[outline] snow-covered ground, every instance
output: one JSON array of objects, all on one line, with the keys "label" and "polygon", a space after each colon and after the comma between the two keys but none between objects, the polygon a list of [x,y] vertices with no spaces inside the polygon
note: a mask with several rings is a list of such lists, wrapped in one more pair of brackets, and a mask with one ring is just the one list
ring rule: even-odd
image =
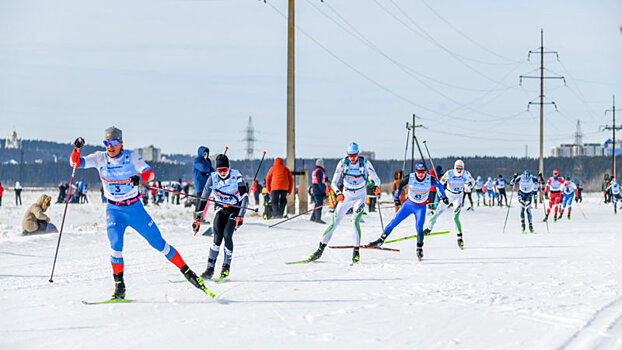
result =
[{"label": "snow-covered ground", "polygon": [[[230,281],[207,284],[218,296],[213,300],[187,283],[169,283],[184,277],[133,230],[127,230],[124,254],[128,298],[138,299],[136,303],[86,306],[80,301],[108,299],[113,289],[103,203],[94,203],[69,206],[53,285],[49,280],[58,234],[22,238],[19,234],[22,214],[41,192],[24,192],[24,207],[15,208],[11,191],[7,191],[0,210],[0,349],[426,349],[621,349],[622,341],[622,214],[614,215],[611,207],[600,204],[598,195],[587,195],[582,205],[586,218],[575,204],[572,220],[563,219],[546,227],[540,206],[534,217],[537,234],[521,234],[517,205],[511,208],[506,233],[502,233],[506,208],[476,207],[476,211],[462,211],[466,249],[458,250],[454,233],[426,238],[422,263],[415,258],[415,240],[389,244],[402,252],[362,250],[360,265],[350,266],[351,250],[327,249],[320,264],[288,265],[284,262],[305,258],[315,250],[324,226],[310,222],[307,215],[270,229],[260,217],[247,217],[244,225],[235,235],[235,248]],[[204,271],[211,238],[191,234],[191,209],[178,206],[147,207],[169,243],[176,247],[188,264],[198,272]],[[381,231],[378,213],[364,216],[363,243],[377,238]],[[351,223],[344,220],[330,244],[351,244]],[[413,234],[412,218],[393,231],[392,239]],[[435,230],[454,229],[450,214],[441,216]],[[56,204],[48,212],[59,228],[64,206]],[[394,214],[391,208],[382,210],[385,225]],[[216,269],[219,273],[222,253]]]}]

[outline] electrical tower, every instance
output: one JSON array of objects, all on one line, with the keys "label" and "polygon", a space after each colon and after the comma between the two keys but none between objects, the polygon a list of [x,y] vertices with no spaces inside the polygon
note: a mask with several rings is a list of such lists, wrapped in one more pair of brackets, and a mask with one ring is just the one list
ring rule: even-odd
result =
[{"label": "electrical tower", "polygon": [[[559,54],[555,51],[544,51],[543,36],[543,31],[541,28],[541,46],[536,50],[530,50],[528,54],[528,60],[530,60],[530,54],[540,54],[540,68],[539,66],[540,76],[535,76],[521,75],[519,84],[522,85],[522,79],[540,79],[540,89],[539,102],[528,102],[528,109],[533,104],[540,104],[540,112],[539,151],[539,172],[544,174],[544,166],[543,159],[544,155],[543,150],[543,126],[544,104],[552,104],[557,109],[557,107],[554,101],[548,102],[544,102],[545,97],[544,94],[544,79],[562,79],[566,85],[565,77],[561,76],[544,76],[544,54],[555,54],[559,62]],[[543,201],[543,195],[541,191],[540,196],[540,200]]]},{"label": "electrical tower", "polygon": [[607,112],[613,112],[613,125],[611,126],[606,125],[603,129],[604,130],[612,130],[612,166],[612,173],[617,180],[616,173],[616,130],[621,130],[622,126],[617,126],[616,128],[615,115],[616,108],[615,105],[615,94],[613,97],[613,104],[612,109],[608,109],[604,112],[606,116]]},{"label": "electrical tower", "polygon": [[249,160],[254,158],[254,142],[258,140],[255,137],[255,130],[252,123],[252,116],[249,116],[247,128],[245,129],[245,133],[246,135],[243,141],[247,142],[246,143],[246,159],[250,159]]}]

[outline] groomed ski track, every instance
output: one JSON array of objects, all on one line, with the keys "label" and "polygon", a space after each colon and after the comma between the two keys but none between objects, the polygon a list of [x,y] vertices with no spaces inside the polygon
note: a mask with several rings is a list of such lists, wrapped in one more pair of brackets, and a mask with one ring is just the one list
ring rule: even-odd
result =
[{"label": "groomed ski track", "polygon": [[[458,249],[451,213],[441,215],[434,230],[453,230],[450,234],[426,237],[423,262],[415,258],[415,239],[388,244],[402,252],[361,250],[361,262],[350,267],[351,249],[327,249],[321,259],[327,263],[286,265],[284,262],[304,259],[315,250],[325,226],[313,223],[305,216],[272,228],[258,217],[249,217],[235,235],[234,257],[229,282],[207,284],[216,295],[214,300],[186,283],[169,283],[182,277],[180,272],[131,228],[126,233],[124,250],[127,297],[138,302],[84,306],[82,300],[106,300],[113,288],[105,223],[105,207],[92,195],[90,204],[69,206],[53,285],[48,282],[58,235],[21,237],[19,226],[26,206],[15,208],[6,193],[0,216],[0,333],[0,349],[203,349],[207,348],[254,349],[351,349],[551,349],[622,348],[622,213],[614,217],[612,207],[601,204],[597,195],[587,195],[582,205],[586,220],[575,203],[571,220],[551,221],[547,234],[541,207],[534,211],[535,234],[521,234],[516,201],[510,211],[506,233],[501,234],[506,208],[477,207],[461,214],[466,249]],[[198,274],[204,270],[211,237],[192,236],[190,210],[181,206],[151,206],[146,207],[167,239]],[[369,213],[362,224],[363,244],[375,239],[381,234],[378,213]],[[335,233],[330,245],[351,245],[352,225],[347,217]],[[412,218],[398,226],[390,238],[412,235]],[[62,205],[53,205],[49,211],[54,223],[60,223]],[[40,193],[24,193],[24,204],[32,203]],[[382,209],[385,224],[394,216],[393,209]],[[222,253],[217,263],[216,276],[220,273]]]}]

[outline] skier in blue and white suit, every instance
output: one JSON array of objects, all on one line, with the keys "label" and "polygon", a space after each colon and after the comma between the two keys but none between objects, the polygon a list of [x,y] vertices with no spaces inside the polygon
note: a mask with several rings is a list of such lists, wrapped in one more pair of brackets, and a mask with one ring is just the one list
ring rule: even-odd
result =
[{"label": "skier in blue and white suit", "polygon": [[443,203],[447,205],[449,202],[442,184],[428,173],[426,165],[422,162],[418,162],[415,166],[415,173],[409,174],[402,179],[394,195],[395,206],[400,206],[400,195],[403,187],[408,184],[408,194],[407,199],[399,209],[395,216],[387,225],[383,233],[378,240],[369,243],[368,245],[374,247],[378,247],[382,245],[387,237],[395,227],[412,214],[414,214],[417,234],[417,255],[420,260],[423,256],[423,250],[422,250],[424,238],[423,228],[428,200],[428,195],[432,186],[436,187]]},{"label": "skier in blue and white suit", "polygon": [[353,224],[353,253],[352,262],[357,263],[360,259],[359,249],[361,236],[360,221],[364,210],[367,194],[366,189],[366,185],[369,179],[377,185],[374,191],[376,195],[380,194],[381,181],[377,175],[373,166],[370,161],[359,156],[359,147],[357,143],[353,142],[348,145],[347,156],[338,163],[332,181],[332,188],[336,195],[338,203],[336,207],[330,224],[323,234],[321,241],[317,250],[309,257],[308,261],[313,261],[319,259],[337,227],[348,211],[352,208],[354,217]]},{"label": "skier in blue and white suit", "polygon": [[208,208],[207,203],[212,195],[215,206],[215,213],[213,223],[214,238],[208,257],[207,269],[201,276],[207,279],[212,279],[215,265],[223,239],[225,243],[223,264],[220,277],[225,278],[229,276],[233,250],[233,234],[242,224],[248,202],[248,189],[242,175],[238,170],[230,168],[229,160],[226,155],[221,154],[216,157],[216,171],[209,176],[202,192],[201,199],[197,204],[193,228],[196,234],[199,229],[202,212]]},{"label": "skier in blue and white suit", "polygon": [[145,210],[141,201],[138,187],[141,181],[145,182],[152,181],[155,177],[154,173],[139,155],[132,151],[123,149],[122,131],[113,126],[105,130],[104,144],[106,148],[105,152],[98,151],[85,157],[80,157],[80,150],[85,141],[80,136],[74,143],[75,147],[70,159],[70,164],[77,168],[96,168],[101,178],[104,194],[108,202],[106,210],[107,218],[107,232],[111,250],[111,261],[115,283],[115,291],[112,299],[125,299],[125,285],[123,279],[124,261],[122,253],[124,242],[124,233],[128,226],[136,230],[155,249],[161,252],[168,260],[179,268],[184,275],[195,287],[206,291],[203,281],[187,266],[177,250],[168,244],[163,238],[156,224]]},{"label": "skier in blue and white suit", "polygon": [[439,205],[438,209],[430,219],[427,229],[423,230],[425,235],[431,232],[435,224],[437,219],[447,208],[450,202],[454,207],[454,221],[457,232],[457,241],[460,248],[464,247],[461,224],[459,218],[462,207],[464,197],[463,193],[465,185],[473,185],[475,182],[470,173],[464,169],[464,164],[462,160],[459,159],[455,161],[454,168],[445,173],[440,180],[441,184],[446,185],[446,193],[449,202],[448,204],[442,203]]},{"label": "skier in blue and white suit", "polygon": [[537,194],[538,188],[538,182],[537,177],[531,175],[529,171],[525,169],[524,173],[519,176],[516,173],[514,177],[510,182],[511,186],[519,185],[518,194],[518,200],[521,207],[521,211],[520,215],[521,221],[521,229],[523,233],[525,230],[525,210],[527,214],[528,219],[530,232],[534,232],[532,221],[531,203]]},{"label": "skier in blue and white suit", "polygon": [[561,218],[566,208],[568,208],[567,216],[569,220],[571,216],[572,207],[572,203],[577,192],[577,187],[570,177],[566,177],[565,183],[562,187],[562,197],[563,195],[561,210],[559,216]]}]

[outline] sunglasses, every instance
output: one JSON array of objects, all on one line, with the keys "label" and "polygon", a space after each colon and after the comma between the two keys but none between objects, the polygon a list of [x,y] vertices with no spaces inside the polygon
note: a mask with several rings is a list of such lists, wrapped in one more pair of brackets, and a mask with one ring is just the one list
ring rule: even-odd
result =
[{"label": "sunglasses", "polygon": [[228,167],[220,167],[216,169],[217,172],[222,173],[226,173],[229,169]]},{"label": "sunglasses", "polygon": [[113,147],[117,146],[120,142],[119,140],[104,140],[103,143],[105,147],[113,146]]},{"label": "sunglasses", "polygon": [[359,155],[357,154],[348,154],[348,157],[353,158],[351,157],[356,157]]}]

